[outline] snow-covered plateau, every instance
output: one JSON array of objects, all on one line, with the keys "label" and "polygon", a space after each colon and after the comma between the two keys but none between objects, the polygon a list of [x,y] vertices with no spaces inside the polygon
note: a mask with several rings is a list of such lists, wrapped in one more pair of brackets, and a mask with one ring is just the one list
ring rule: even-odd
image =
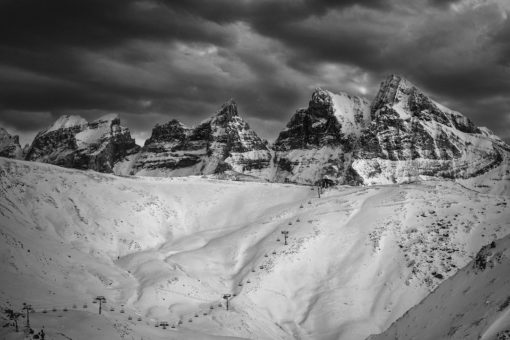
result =
[{"label": "snow-covered plateau", "polygon": [[[500,339],[510,327],[509,272],[510,171],[506,152],[498,165],[466,179],[448,179],[400,184],[364,186],[332,186],[318,196],[317,188],[291,184],[219,180],[209,176],[173,177],[124,177],[0,157],[0,308],[21,311],[24,302],[31,305],[30,326],[37,333],[44,327],[47,339],[338,339],[357,340],[379,333],[382,339]],[[0,339],[25,339],[22,332],[16,332],[5,314],[1,315]],[[94,299],[99,296],[106,297],[100,316]],[[27,320],[20,317],[18,321],[22,330]],[[231,294],[227,311],[225,294]]]}]

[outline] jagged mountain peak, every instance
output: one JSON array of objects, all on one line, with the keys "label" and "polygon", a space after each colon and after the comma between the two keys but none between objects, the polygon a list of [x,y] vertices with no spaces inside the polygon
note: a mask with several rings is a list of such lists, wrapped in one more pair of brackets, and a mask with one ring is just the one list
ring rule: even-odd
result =
[{"label": "jagged mountain peak", "polygon": [[318,87],[313,91],[311,99],[309,103],[309,113],[313,113],[315,114],[320,113],[328,115],[334,114],[340,123],[343,123],[346,119],[352,121],[353,111],[359,114],[361,110],[363,111],[370,106],[370,104],[367,99],[362,97],[351,95],[345,92],[339,91],[332,92]]},{"label": "jagged mountain peak", "polygon": [[216,116],[220,116],[224,117],[228,120],[232,119],[232,117],[238,116],[238,112],[237,105],[234,99],[230,98],[223,104],[222,104],[221,108],[217,111]]},{"label": "jagged mountain peak", "polygon": [[7,130],[1,127],[0,128],[0,139],[12,137],[16,137],[18,136],[13,136],[9,134]]},{"label": "jagged mountain peak", "polygon": [[390,87],[403,90],[401,89],[411,89],[417,86],[414,85],[414,84],[407,79],[400,75],[396,74],[391,74],[386,77],[386,79],[382,82],[381,87],[383,89],[388,87],[392,88]]},{"label": "jagged mountain peak", "polygon": [[347,183],[353,182],[353,177],[348,173],[350,158],[350,153],[353,148],[358,137],[369,122],[370,114],[369,102],[364,98],[350,95],[343,92],[334,93],[317,87],[313,92],[308,108],[300,109],[294,114],[284,130],[280,133],[274,145],[277,159],[277,179],[306,183],[315,183],[325,178],[342,178]]},{"label": "jagged mountain peak", "polygon": [[108,113],[96,119],[89,123],[86,119],[78,115],[66,114],[61,116],[50,126],[46,129],[41,132],[41,134],[46,134],[58,130],[71,128],[76,127],[81,127],[85,126],[89,124],[96,125],[101,124],[110,123],[110,125],[120,125],[120,117],[118,113]]},{"label": "jagged mountain peak", "polygon": [[43,134],[61,129],[71,128],[72,127],[76,126],[80,126],[88,124],[87,120],[82,117],[78,115],[72,115],[67,114],[60,116],[53,124],[46,129],[42,131]]},{"label": "jagged mountain peak", "polygon": [[26,152],[26,160],[36,161],[49,163],[71,168],[86,169],[92,169],[102,172],[112,172],[115,165],[123,160],[126,156],[136,153],[139,149],[127,128],[120,125],[120,118],[118,114],[107,114],[89,123],[84,118],[77,115],[64,115],[60,117],[49,127],[38,134]]},{"label": "jagged mountain peak", "polygon": [[166,176],[208,175],[232,170],[246,174],[265,176],[264,171],[270,167],[271,155],[266,144],[249,126],[238,114],[237,105],[233,99],[228,99],[214,115],[191,128],[187,128],[175,119],[164,125],[158,125],[153,129],[151,137],[146,141],[141,153],[133,167],[132,172],[139,175]]},{"label": "jagged mountain peak", "polygon": [[181,140],[185,138],[186,134],[189,129],[182,123],[176,119],[172,119],[166,123],[160,124],[158,123],[153,129],[150,138],[146,140],[144,145],[146,146],[150,145],[154,143],[161,143],[177,141]]},{"label": "jagged mountain peak", "polygon": [[502,141],[498,140],[488,131],[482,131],[463,115],[436,102],[411,82],[401,76],[392,74],[383,81],[376,97],[371,104],[364,98],[341,92],[335,93],[319,88],[314,90],[308,108],[298,110],[276,140],[274,148],[277,152],[279,177],[298,182],[313,182],[326,175],[336,178],[339,182],[372,184],[410,181],[423,176],[450,177],[469,177],[498,165],[502,160],[492,143],[503,145]]},{"label": "jagged mountain peak", "polygon": [[181,122],[178,120],[174,118],[169,121],[165,123],[158,123],[157,122],[156,127],[166,126],[170,126],[181,127],[185,128],[185,125]]},{"label": "jagged mountain peak", "polygon": [[0,128],[0,157],[15,158],[22,158],[22,151],[19,142],[19,136],[9,134],[8,131],[1,127]]},{"label": "jagged mountain peak", "polygon": [[8,133],[4,128],[0,127],[0,136],[8,134]]},{"label": "jagged mountain peak", "polygon": [[325,90],[321,88],[316,88],[312,94],[312,98],[309,102],[309,108],[314,109],[312,110],[324,111],[324,110],[330,113],[331,113],[333,104],[332,93],[329,91]]},{"label": "jagged mountain peak", "polygon": [[106,114],[93,121],[93,123],[100,123],[107,122],[111,122],[114,124],[120,124],[120,117],[118,113],[108,113],[110,114]]},{"label": "jagged mountain peak", "polygon": [[394,74],[390,74],[381,84],[379,90],[372,104],[372,112],[376,111],[385,105],[393,105],[397,104],[403,100],[414,92],[419,91],[415,85],[406,79],[401,76]]},{"label": "jagged mountain peak", "polygon": [[408,121],[412,118],[417,119],[423,123],[433,121],[444,126],[451,127],[465,133],[474,133],[478,134],[482,132],[465,116],[440,104],[432,99],[418,87],[403,77],[396,75],[389,75],[386,80],[382,82],[379,91],[371,105],[371,112],[372,118],[379,122],[379,119],[388,120],[386,119]]}]

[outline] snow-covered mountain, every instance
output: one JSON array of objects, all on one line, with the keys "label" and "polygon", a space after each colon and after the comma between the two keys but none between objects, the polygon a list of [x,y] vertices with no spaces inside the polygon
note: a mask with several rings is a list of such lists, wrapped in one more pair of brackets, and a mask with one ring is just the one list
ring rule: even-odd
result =
[{"label": "snow-covered mountain", "polygon": [[49,127],[38,133],[27,152],[26,160],[49,163],[71,168],[95,170],[101,172],[112,172],[116,164],[124,161],[127,156],[136,153],[139,149],[127,128],[120,125],[120,117],[115,114],[109,114],[89,123],[83,117],[72,115],[63,115]]},{"label": "snow-covered mountain", "polygon": [[[308,187],[289,184],[221,181],[194,176],[177,178],[125,177],[58,167],[52,165],[0,158],[0,307],[20,309],[23,301],[32,304],[36,312],[30,314],[31,326],[37,330],[44,326],[50,338],[97,339],[204,339],[230,336],[248,339],[360,339],[382,332],[474,257],[482,246],[510,234],[510,173],[502,164],[475,178],[453,181],[433,181],[396,185],[361,187],[340,186],[330,188],[319,197]],[[91,301],[99,294],[108,300],[100,317]],[[16,339],[13,327],[0,328],[0,338]],[[177,327],[165,329],[153,327],[163,320]],[[229,311],[225,310],[224,294],[232,294]],[[281,233],[289,230],[287,246]]]},{"label": "snow-covered mountain", "polygon": [[469,264],[460,270],[453,276],[439,285],[438,288],[417,305],[407,312],[382,334],[371,336],[369,340],[420,339],[461,339],[504,340],[510,338],[510,236],[506,236],[483,247]]},{"label": "snow-covered mountain", "polygon": [[356,181],[351,170],[351,157],[361,133],[370,121],[370,104],[366,99],[349,95],[345,93],[336,94],[317,88],[312,95],[308,108],[298,110],[291,119],[287,126],[279,135],[274,145],[276,152],[276,179],[280,181],[288,180],[293,182],[313,184],[324,178],[343,183],[352,183]]},{"label": "snow-covered mountain", "polygon": [[315,184],[319,182],[365,185],[399,183],[445,178],[452,179],[473,177],[499,165],[510,151],[510,147],[486,128],[476,126],[462,114],[447,108],[431,99],[412,83],[399,76],[391,75],[383,82],[373,102],[341,92],[337,94],[323,89],[315,89],[307,108],[297,110],[272,146],[258,136],[238,114],[236,102],[228,100],[212,117],[191,128],[175,120],[156,126],[141,150],[134,142],[127,128],[120,126],[118,115],[108,116],[91,123],[78,116],[63,116],[51,126],[38,134],[25,159],[46,162],[72,168],[89,169],[123,175],[156,176],[168,177],[218,174],[252,180]]},{"label": "snow-covered mountain", "polygon": [[23,153],[21,147],[19,143],[19,136],[13,136],[9,134],[6,130],[0,127],[0,157],[4,157],[11,158],[20,159],[23,157]]},{"label": "snow-covered mountain", "polygon": [[266,177],[270,167],[272,156],[266,142],[261,139],[257,135],[239,115],[236,104],[233,100],[229,100],[209,119],[204,121],[194,128],[188,128],[176,120],[172,120],[166,124],[158,125],[153,129],[152,134],[145,144],[129,172],[133,174],[148,176],[182,176],[220,173],[229,170],[259,177]]},{"label": "snow-covered mountain", "polygon": [[371,106],[371,122],[360,137],[359,147],[355,152],[352,168],[359,176],[364,184],[399,183],[422,179],[427,177],[444,178],[465,178],[484,172],[502,161],[501,153],[505,152],[501,147],[501,141],[486,129],[482,130],[474,125],[468,118],[433,101],[414,85],[399,76],[392,75],[382,83],[380,89]]},{"label": "snow-covered mountain", "polygon": [[314,92],[308,108],[300,110],[292,117],[285,130],[281,132],[275,144],[277,152],[277,179],[303,183],[315,183],[324,179],[339,183],[378,184],[411,182],[417,180],[440,178],[465,178],[482,173],[499,164],[503,159],[502,154],[509,151],[510,147],[486,128],[478,128],[468,118],[435,102],[410,82],[400,76],[392,75],[381,84],[380,90],[371,104],[366,100],[343,93],[337,94],[319,89]]}]

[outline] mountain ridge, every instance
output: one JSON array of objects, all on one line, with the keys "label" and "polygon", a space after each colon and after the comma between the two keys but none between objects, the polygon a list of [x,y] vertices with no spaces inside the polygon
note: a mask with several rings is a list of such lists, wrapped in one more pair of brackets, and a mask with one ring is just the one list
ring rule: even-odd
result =
[{"label": "mountain ridge", "polygon": [[249,126],[238,114],[237,105],[233,99],[228,99],[212,117],[203,121],[195,127],[189,128],[174,119],[165,124],[156,125],[130,170],[130,174],[165,176],[200,175],[209,175],[232,170],[248,174],[263,168],[267,168],[271,159],[270,152],[266,144]]},{"label": "mountain ridge", "polygon": [[71,168],[95,170],[101,172],[113,172],[116,163],[123,160],[126,156],[138,152],[139,148],[130,134],[129,130],[121,125],[119,114],[108,114],[88,123],[84,118],[74,115],[64,115],[51,125],[37,134],[27,152],[25,160],[45,162]]},{"label": "mountain ridge", "polygon": [[[486,128],[477,127],[467,117],[436,102],[408,80],[398,75],[390,75],[382,83],[373,101],[343,92],[335,93],[319,88],[314,89],[307,108],[298,109],[272,145],[260,138],[239,114],[236,102],[229,98],[212,116],[193,127],[187,127],[174,119],[154,127],[151,135],[139,149],[130,142],[129,130],[119,127],[126,138],[118,143],[130,147],[120,147],[120,154],[109,156],[108,166],[100,166],[81,161],[76,166],[68,158],[80,147],[74,144],[72,133],[98,123],[102,119],[89,123],[79,116],[63,116],[36,136],[25,158],[29,160],[39,160],[69,167],[86,168],[123,175],[162,176],[214,175],[229,174],[233,178],[246,175],[264,181],[291,182],[306,184],[328,183],[362,185],[409,182],[434,178],[468,178],[499,165],[503,159],[502,153],[510,152],[510,147]],[[37,144],[42,138],[59,150],[40,151]],[[90,158],[95,151],[90,148],[80,156]],[[106,121],[118,121],[119,117],[111,114]],[[53,135],[56,142],[43,136]]]}]

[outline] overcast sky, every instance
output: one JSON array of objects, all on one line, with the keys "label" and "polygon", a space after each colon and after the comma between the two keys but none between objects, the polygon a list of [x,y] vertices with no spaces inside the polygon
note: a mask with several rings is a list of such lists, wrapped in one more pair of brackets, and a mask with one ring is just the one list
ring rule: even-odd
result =
[{"label": "overcast sky", "polygon": [[212,1],[190,0],[0,0],[0,125],[21,136],[23,143],[29,142],[35,133],[63,114],[78,114],[89,120],[110,112],[118,112],[139,143],[149,136],[153,125],[176,118],[191,126],[213,114],[224,101],[232,97],[237,101],[240,113],[262,137],[273,140],[297,108],[306,106],[314,88],[321,87],[334,91],[343,91],[373,99],[381,81],[390,73],[397,73],[405,77],[443,104],[463,113],[479,125],[486,125],[508,141],[510,134],[510,0],[363,0],[216,0]]}]

